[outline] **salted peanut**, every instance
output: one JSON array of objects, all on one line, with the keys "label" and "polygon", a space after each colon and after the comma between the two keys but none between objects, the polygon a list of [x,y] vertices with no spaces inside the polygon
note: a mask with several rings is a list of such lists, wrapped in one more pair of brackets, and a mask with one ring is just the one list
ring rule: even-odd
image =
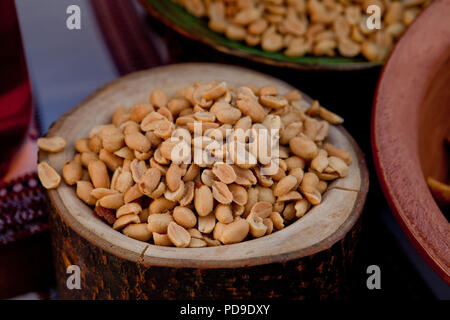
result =
[{"label": "salted peanut", "polygon": [[315,205],[319,204],[322,200],[322,196],[317,187],[319,185],[319,181],[320,181],[316,174],[315,174],[311,172],[307,172],[303,178],[303,180],[300,186],[300,190],[305,197],[311,204]]},{"label": "salted peanut", "polygon": [[141,223],[147,223],[148,221],[148,217],[150,214],[150,213],[148,209],[149,208],[146,208],[142,210],[139,214],[139,216]]},{"label": "salted peanut", "polygon": [[275,32],[276,33],[270,33],[266,34],[267,30],[265,34],[263,34],[263,35],[261,43],[261,47],[266,51],[271,52],[275,52],[281,50],[283,46],[283,37]]},{"label": "salted peanut", "polygon": [[154,243],[155,245],[164,246],[173,246],[172,242],[170,240],[167,234],[163,234],[154,232],[152,234]]},{"label": "salted peanut", "polygon": [[197,212],[199,216],[206,216],[210,213],[212,212],[214,200],[213,195],[211,191],[208,186],[204,185],[199,185],[201,186],[196,187],[194,194],[194,205]]},{"label": "salted peanut", "polygon": [[176,191],[170,191],[168,188],[164,193],[164,197],[169,200],[174,201],[176,202],[181,200],[183,198],[184,194],[184,183],[181,179],[180,182],[178,189],[174,190]]},{"label": "salted peanut", "polygon": [[213,181],[212,188],[212,192],[214,199],[223,204],[229,204],[231,203],[233,199],[233,195],[230,191],[228,187],[225,183],[218,181]]},{"label": "salted peanut", "polygon": [[253,170],[254,173],[260,185],[268,188],[272,186],[274,182],[273,179],[268,176],[263,174],[262,172],[263,170],[259,167],[255,167]]},{"label": "salted peanut", "polygon": [[152,236],[152,234],[147,228],[147,224],[145,223],[138,223],[136,224],[130,224],[125,227],[122,231],[125,235],[129,237],[137,240],[144,241],[144,242],[150,240]]},{"label": "salted peanut", "polygon": [[279,94],[277,87],[276,87],[272,85],[266,85],[259,88],[259,96],[278,96]]},{"label": "salted peanut", "polygon": [[328,163],[329,167],[330,167],[339,174],[340,177],[344,177],[348,175],[348,170],[349,170],[348,166],[342,159],[337,157],[332,156],[328,158]]},{"label": "salted peanut", "polygon": [[162,197],[163,198],[158,198],[153,200],[150,204],[149,209],[150,214],[158,214],[167,212],[171,210],[176,206],[176,202],[172,201],[169,200]]},{"label": "salted peanut", "polygon": [[211,212],[211,213],[206,216],[202,216],[198,217],[198,230],[203,233],[206,234],[207,234],[213,231],[216,223],[216,219],[215,214]]},{"label": "salted peanut", "polygon": [[232,184],[228,186],[228,188],[231,193],[233,198],[233,202],[241,206],[243,206],[247,203],[248,199],[248,195],[247,190],[243,187],[239,185],[235,184]]},{"label": "salted peanut", "polygon": [[139,190],[139,186],[136,184],[134,185],[128,189],[124,195],[124,201],[125,203],[129,203],[143,196],[143,193]]},{"label": "salted peanut", "polygon": [[120,230],[124,228],[128,225],[133,224],[138,224],[140,223],[139,216],[138,216],[134,214],[130,214],[128,215],[122,216],[115,221],[113,225],[113,229],[116,230]]},{"label": "salted peanut", "polygon": [[183,177],[183,181],[185,182],[192,181],[198,176],[200,172],[200,168],[197,164],[193,163],[192,163],[187,170],[184,176]]},{"label": "salted peanut", "polygon": [[295,203],[291,202],[290,201],[285,207],[282,213],[283,218],[287,221],[291,221],[292,220],[296,217],[295,214]]},{"label": "salted peanut", "polygon": [[316,189],[319,182],[319,180],[318,176],[314,173],[310,172],[306,172],[304,175],[301,185],[301,189],[302,193],[304,191],[311,192],[315,190]]},{"label": "salted peanut", "polygon": [[287,99],[281,97],[266,95],[268,96],[260,96],[259,100],[261,104],[265,107],[275,109],[280,109],[286,106],[288,103]]},{"label": "salted peanut", "polygon": [[344,120],[341,117],[322,107],[320,107],[319,112],[319,116],[323,119],[327,121],[332,124],[337,125],[342,124]]},{"label": "salted peanut", "polygon": [[236,103],[237,107],[241,110],[243,114],[250,117],[252,121],[257,122],[262,122],[266,116],[265,112],[263,108],[259,103],[255,95],[252,90],[246,87],[240,87],[237,92],[237,98]]},{"label": "salted peanut", "polygon": [[130,120],[136,122],[136,123],[140,123],[149,113],[154,111],[154,108],[149,104],[138,104],[131,108],[129,112],[130,114]]},{"label": "salted peanut", "polygon": [[171,215],[167,213],[157,213],[153,214],[150,214],[148,218],[148,225],[147,227],[150,232],[163,233],[167,233],[167,230],[170,223],[174,221],[172,215]]},{"label": "salted peanut", "polygon": [[300,135],[300,136],[292,138],[289,143],[290,148],[293,153],[301,158],[305,159],[307,160],[312,159],[317,155],[318,151],[318,149],[315,143],[310,139],[303,134]]},{"label": "salted peanut", "polygon": [[[161,152],[161,148],[157,148],[154,153],[153,157],[156,162],[162,165],[166,165],[170,163],[170,158],[167,158],[163,156]],[[170,155],[165,155],[168,156],[172,156]]]},{"label": "salted peanut", "polygon": [[190,107],[190,103],[187,99],[180,97],[176,98],[174,98],[170,100],[167,104],[167,107],[174,116],[175,116],[179,114],[184,110],[188,109]]},{"label": "salted peanut", "polygon": [[302,96],[298,90],[294,89],[295,90],[292,90],[283,95],[284,98],[288,100],[289,103],[301,101],[302,100]]},{"label": "salted peanut", "polygon": [[158,185],[160,181],[161,176],[161,172],[157,169],[153,168],[149,168],[141,177],[138,184],[140,191],[144,194],[148,194],[152,193]]},{"label": "salted peanut", "polygon": [[248,32],[254,35],[260,35],[266,30],[268,26],[268,22],[264,19],[261,18],[254,21],[248,26]]},{"label": "salted peanut", "polygon": [[131,173],[128,171],[123,171],[118,174],[118,175],[117,179],[113,185],[115,190],[116,190],[122,193],[126,193],[130,187],[134,184],[133,181]]},{"label": "salted peanut", "polygon": [[194,117],[197,121],[206,122],[214,122],[216,119],[215,114],[211,112],[203,111],[202,112],[198,112],[194,113]]},{"label": "salted peanut", "polygon": [[119,193],[115,193],[113,194],[107,195],[99,199],[98,204],[103,207],[109,209],[117,209],[121,207],[124,203],[123,196],[123,194]]},{"label": "salted peanut", "polygon": [[304,125],[303,133],[310,139],[314,141],[316,137],[318,130],[318,121],[312,118],[307,117],[304,121],[303,123]]},{"label": "salted peanut", "polygon": [[150,103],[155,106],[159,108],[165,107],[167,103],[167,97],[164,91],[160,89],[156,89],[152,91],[150,95]]},{"label": "salted peanut", "polygon": [[338,42],[338,49],[340,54],[345,57],[354,57],[361,53],[361,45],[358,43],[346,37],[347,38],[341,38]]},{"label": "salted peanut", "polygon": [[304,176],[304,172],[303,169],[299,168],[295,168],[289,171],[289,175],[296,177],[297,181],[297,183],[294,187],[293,189],[297,189],[300,184],[302,181]]},{"label": "salted peanut", "polygon": [[151,146],[150,142],[147,138],[147,137],[142,134],[138,132],[134,132],[136,133],[132,133],[125,136],[125,142],[127,146],[131,149],[136,150],[140,152],[148,152]]},{"label": "salted peanut", "polygon": [[112,189],[104,188],[96,188],[92,190],[91,191],[90,195],[97,199],[100,199],[105,196],[118,193],[118,191]]},{"label": "salted peanut", "polygon": [[88,144],[89,148],[92,152],[99,153],[102,148],[102,140],[96,135],[89,139],[89,140]]},{"label": "salted peanut", "polygon": [[117,128],[107,127],[102,130],[102,137],[101,139],[103,148],[110,152],[114,152],[118,150],[124,146],[124,136],[122,132]]},{"label": "salted peanut", "polygon": [[89,152],[91,151],[89,147],[89,139],[87,138],[80,138],[82,139],[78,139],[75,143],[75,149],[80,153]]},{"label": "salted peanut", "polygon": [[93,160],[88,163],[88,170],[93,184],[95,188],[109,188],[110,184],[110,181],[107,169],[105,163],[99,160]]},{"label": "salted peanut", "polygon": [[339,174],[330,167],[328,166],[323,172],[319,172],[314,170],[315,169],[309,169],[311,173],[312,173],[316,174],[319,179],[322,180],[327,181],[331,181],[336,179],[339,178]]},{"label": "salted peanut", "polygon": [[340,149],[329,143],[325,143],[323,146],[323,149],[327,152],[329,156],[334,156],[342,159],[347,165],[351,165],[352,161],[350,155],[347,151]]},{"label": "salted peanut", "polygon": [[211,18],[208,23],[208,27],[212,30],[219,33],[224,33],[227,27],[228,23],[223,19],[221,19]]},{"label": "salted peanut", "polygon": [[306,112],[306,114],[312,117],[319,115],[320,105],[318,101],[316,100],[314,100]]},{"label": "salted peanut", "polygon": [[226,184],[230,184],[234,182],[236,179],[236,174],[232,166],[228,164],[220,162],[216,162],[213,167],[212,169],[212,173],[222,182]]},{"label": "salted peanut", "polygon": [[379,45],[378,46],[375,42],[368,40],[367,40],[362,43],[361,51],[362,55],[370,61],[381,61],[382,59],[382,50]]},{"label": "salted peanut", "polygon": [[66,142],[62,137],[56,136],[52,136],[54,137],[49,137],[39,138],[37,141],[38,148],[44,151],[55,153],[62,151],[65,147],[66,146]]},{"label": "salted peanut", "polygon": [[114,152],[114,155],[121,158],[126,159],[132,160],[135,158],[135,154],[130,148],[126,147],[122,147],[122,148]]},{"label": "salted peanut", "polygon": [[153,111],[148,114],[141,122],[141,130],[144,131],[153,131],[157,129],[161,124],[162,122],[167,121],[167,118],[166,118],[160,113]]},{"label": "salted peanut", "polygon": [[192,228],[195,226],[197,222],[197,218],[193,211],[188,208],[180,206],[178,206],[174,208],[173,215],[173,219],[180,225],[185,228]]},{"label": "salted peanut", "polygon": [[241,41],[245,39],[246,35],[246,29],[242,27],[232,24],[228,24],[225,30],[225,33],[226,37],[232,40]]},{"label": "salted peanut", "polygon": [[247,45],[252,46],[256,46],[261,43],[261,38],[258,36],[253,35],[249,34],[247,34],[245,38],[245,41]]},{"label": "salted peanut", "polygon": [[199,248],[208,246],[206,241],[202,239],[194,238],[191,237],[188,247],[191,248]]},{"label": "salted peanut", "polygon": [[420,9],[418,8],[409,8],[405,10],[404,11],[402,21],[406,26],[409,26],[415,19],[420,12]]},{"label": "salted peanut", "polygon": [[322,180],[320,180],[318,185],[317,186],[317,190],[322,194],[327,190],[328,184],[326,181]]},{"label": "salted peanut", "polygon": [[191,228],[187,229],[187,230],[191,236],[191,238],[202,239],[203,239],[203,236],[201,232],[197,229],[193,228]]},{"label": "salted peanut", "polygon": [[118,127],[123,123],[129,120],[130,118],[129,111],[127,107],[122,106],[122,107],[117,108],[113,114],[112,118],[112,122],[115,127]]},{"label": "salted peanut", "polygon": [[289,175],[280,180],[275,186],[273,192],[274,196],[280,196],[287,193],[293,188],[297,185],[297,179],[295,176]]},{"label": "salted peanut", "polygon": [[191,237],[189,233],[188,233],[186,229],[174,222],[170,222],[167,229],[167,234],[171,242],[177,247],[187,247],[191,241]]},{"label": "salted peanut", "polygon": [[222,234],[225,226],[226,226],[226,224],[219,222],[217,222],[214,227],[213,234],[213,238],[216,240],[221,241]]},{"label": "salted peanut", "polygon": [[185,183],[184,188],[184,192],[183,196],[179,201],[180,206],[189,206],[194,198],[194,190],[195,188],[194,183],[193,181],[189,181]]},{"label": "salted peanut", "polygon": [[220,107],[222,108],[217,108],[216,112],[215,110],[215,115],[218,121],[225,124],[233,124],[241,118],[242,114],[241,110],[237,108],[231,107]]},{"label": "salted peanut", "polygon": [[237,243],[243,241],[247,236],[249,232],[250,227],[247,221],[238,217],[237,216],[233,222],[229,224],[224,226],[223,231],[221,235],[221,240],[224,244],[228,244]]},{"label": "salted peanut", "polygon": [[144,161],[139,161],[136,159],[134,159],[130,164],[130,171],[131,171],[134,182],[139,183],[140,180],[147,170],[147,167]]},{"label": "salted peanut", "polygon": [[[146,195],[152,199],[157,199],[161,197],[166,193],[167,189],[166,185],[162,180],[155,189],[149,194]],[[169,198],[168,200],[170,200]]]},{"label": "salted peanut", "polygon": [[231,223],[233,220],[234,219],[232,209],[230,205],[229,205],[220,204],[216,206],[215,211],[215,216],[218,221],[225,224]]},{"label": "salted peanut", "polygon": [[125,204],[118,209],[117,208],[116,214],[116,218],[120,218],[122,216],[129,214],[135,214],[139,215],[142,211],[142,207],[137,203],[133,202],[131,203],[129,203]]},{"label": "salted peanut", "polygon": [[257,183],[257,179],[250,169],[247,169],[241,168],[237,166],[233,166],[234,172],[235,170],[236,176],[235,183],[241,185],[245,186],[249,186],[253,185]]},{"label": "salted peanut", "polygon": [[166,176],[166,180],[167,186],[170,191],[176,191],[179,187],[182,181],[181,179],[182,173],[181,167],[177,165],[172,163],[168,170],[167,171]]},{"label": "salted peanut", "polygon": [[292,170],[296,168],[299,168],[304,169],[305,167],[305,162],[302,158],[295,156],[291,156],[285,160],[285,162],[287,166],[287,170],[291,171]]},{"label": "salted peanut", "polygon": [[291,191],[287,193],[282,195],[277,198],[277,202],[286,202],[291,201],[298,200],[302,199],[302,195],[299,192],[295,191]]},{"label": "salted peanut", "polygon": [[248,215],[246,219],[249,225],[250,233],[251,233],[253,237],[257,238],[262,236],[266,234],[267,230],[267,227],[265,223],[264,225],[263,218],[253,213],[252,213]]},{"label": "salted peanut", "polygon": [[169,122],[173,122],[174,121],[173,116],[169,109],[165,107],[160,107],[162,108],[159,108],[157,112],[163,115]]},{"label": "salted peanut", "polygon": [[450,186],[437,180],[432,177],[428,177],[427,179],[427,183],[432,193],[436,198],[439,202],[441,202],[445,204],[450,202]]},{"label": "salted peanut", "polygon": [[206,101],[213,100],[217,99],[224,95],[227,91],[228,90],[227,86],[225,82],[221,82],[221,83],[206,91],[201,94],[202,98],[206,100]]},{"label": "salted peanut", "polygon": [[249,188],[248,191],[248,198],[247,202],[244,206],[244,216],[247,216],[250,212],[253,206],[258,202],[259,190],[256,188]]},{"label": "salted peanut", "polygon": [[81,163],[73,160],[71,161],[67,161],[64,165],[62,171],[63,177],[65,181],[68,185],[72,185],[76,184],[76,182],[80,180],[83,172],[82,169]]},{"label": "salted peanut", "polygon": [[168,168],[156,162],[154,158],[149,159],[150,167],[156,169],[160,171],[161,175],[165,175],[167,172],[167,170]]},{"label": "salted peanut", "polygon": [[321,149],[318,153],[316,157],[311,161],[310,168],[311,168],[319,172],[322,172],[328,167],[329,163],[327,152],[325,150]]},{"label": "salted peanut", "polygon": [[113,171],[115,170],[123,164],[123,159],[106,150],[107,149],[101,149],[99,155],[99,160],[103,161],[105,163],[109,170]]},{"label": "salted peanut", "polygon": [[250,211],[250,214],[261,217],[262,218],[267,218],[270,214],[272,211],[272,203],[265,201],[258,201],[260,202],[256,202],[252,207]]},{"label": "salted peanut", "polygon": [[98,160],[99,158],[99,157],[96,153],[89,151],[85,152],[83,152],[80,157],[82,165],[87,168],[90,162],[94,160]]},{"label": "salted peanut", "polygon": [[263,224],[265,225],[267,229],[266,228],[266,233],[264,234],[268,235],[272,233],[273,232],[273,228],[274,228],[272,220],[269,218],[264,218],[263,220]]},{"label": "salted peanut", "polygon": [[282,132],[280,136],[280,142],[283,144],[288,144],[291,139],[299,135],[303,130],[303,122],[298,121],[300,122],[294,122],[289,124]]},{"label": "salted peanut", "polygon": [[297,37],[295,38],[294,38],[288,42],[287,48],[284,52],[285,55],[291,57],[298,57],[303,56],[309,52],[310,46],[306,39],[303,37]]},{"label": "salted peanut", "polygon": [[94,205],[96,201],[96,200],[92,195],[91,197],[91,192],[93,189],[93,185],[88,181],[78,181],[77,183],[76,192],[77,196],[87,204],[90,205]]},{"label": "salted peanut", "polygon": [[297,218],[300,218],[305,215],[305,214],[309,209],[311,205],[308,201],[307,199],[301,199],[295,203],[294,210],[295,208],[295,214]]},{"label": "salted peanut", "polygon": [[284,222],[283,217],[279,214],[281,213],[275,212],[271,212],[269,216],[270,219],[272,220],[273,226],[276,230],[280,230],[284,228]]}]

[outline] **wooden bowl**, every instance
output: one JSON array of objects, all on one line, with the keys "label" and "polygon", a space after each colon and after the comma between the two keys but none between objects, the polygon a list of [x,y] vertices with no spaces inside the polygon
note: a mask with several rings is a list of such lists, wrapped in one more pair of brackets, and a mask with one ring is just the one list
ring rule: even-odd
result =
[{"label": "wooden bowl", "polygon": [[360,56],[351,58],[340,56],[333,57],[321,56],[322,57],[315,56],[289,57],[280,52],[268,52],[256,47],[251,47],[242,42],[231,40],[224,36],[211,30],[204,19],[200,19],[187,12],[183,7],[173,1],[169,0],[164,1],[158,0],[139,0],[143,7],[156,19],[160,21],[183,36],[206,45],[226,54],[235,56],[268,65],[289,68],[304,70],[356,70],[367,69],[382,66],[381,62],[371,62]]},{"label": "wooden bowl", "polygon": [[[320,205],[315,207],[304,217],[281,231],[262,238],[226,246],[202,248],[172,248],[157,246],[129,238],[96,218],[89,207],[76,197],[74,188],[62,183],[59,188],[48,192],[52,209],[52,239],[58,288],[62,298],[149,298],[153,299],[182,298],[280,297],[284,295],[293,298],[312,296],[324,297],[337,294],[345,288],[359,226],[358,222],[368,190],[368,174],[363,156],[351,136],[341,127],[332,127],[330,131],[330,142],[349,151],[353,160],[348,176],[331,184]],[[56,122],[49,131],[48,136],[58,135],[66,139],[68,147],[62,152],[55,154],[40,153],[39,160],[48,162],[60,172],[65,161],[73,157],[75,151],[72,147],[76,139],[87,136],[92,126],[109,122],[114,108],[121,105],[131,105],[147,100],[150,92],[156,88],[163,88],[170,95],[196,81],[221,80],[235,86],[251,83],[258,85],[275,84],[283,93],[293,88],[282,81],[245,69],[232,66],[212,64],[181,64],[157,68],[128,75],[105,86]],[[66,285],[66,267],[73,264],[78,265],[82,273],[82,290],[67,290]]]},{"label": "wooden bowl", "polygon": [[422,256],[446,282],[450,284],[450,225],[435,202],[424,178],[431,176],[442,181],[446,181],[449,167],[449,158],[445,154],[444,138],[450,136],[450,91],[448,87],[450,80],[450,19],[450,1],[435,1],[421,15],[404,35],[393,52],[385,67],[380,80],[374,104],[372,130],[372,144],[378,175],[385,195],[402,229]]}]

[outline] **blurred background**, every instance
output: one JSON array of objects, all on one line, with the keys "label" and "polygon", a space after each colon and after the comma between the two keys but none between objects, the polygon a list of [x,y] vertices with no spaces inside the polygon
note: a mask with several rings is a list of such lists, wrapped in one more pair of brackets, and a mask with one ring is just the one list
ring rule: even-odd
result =
[{"label": "blurred background", "polygon": [[[357,141],[365,154],[370,173],[370,190],[363,214],[363,227],[351,290],[352,297],[359,298],[394,299],[403,298],[426,299],[450,299],[450,289],[418,255],[401,231],[388,208],[378,184],[371,156],[370,137],[370,121],[372,101],[381,67],[356,71],[303,71],[266,66],[219,53],[210,48],[183,38],[149,16],[137,1],[119,0],[15,0],[32,93],[33,107],[26,107],[21,113],[26,119],[31,118],[24,143],[11,143],[21,148],[10,159],[10,164],[2,180],[0,187],[0,264],[18,265],[18,272],[23,268],[28,270],[29,278],[18,280],[0,271],[0,298],[55,298],[49,243],[42,192],[35,182],[36,146],[35,141],[38,136],[45,133],[54,121],[104,84],[124,74],[165,64],[196,61],[236,64],[264,72],[288,82],[345,118],[345,127]],[[366,267],[375,264],[381,268],[381,290],[368,290],[366,286]],[[81,10],[81,30],[69,30],[66,26],[66,9],[71,4],[77,4]],[[32,110],[34,116],[26,116]]]}]

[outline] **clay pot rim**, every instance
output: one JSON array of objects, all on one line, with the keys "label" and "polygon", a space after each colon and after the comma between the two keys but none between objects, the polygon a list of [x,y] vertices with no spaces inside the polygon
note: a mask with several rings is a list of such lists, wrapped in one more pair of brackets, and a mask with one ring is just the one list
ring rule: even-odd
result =
[{"label": "clay pot rim", "polygon": [[[327,249],[345,237],[360,217],[368,190],[368,171],[362,152],[348,132],[340,126],[335,129],[351,144],[356,155],[354,162],[360,176],[361,182],[359,191],[343,189],[343,192],[357,192],[356,198],[349,214],[345,220],[333,233],[322,240],[306,248],[285,253],[265,255],[261,255],[256,258],[245,258],[229,260],[210,259],[206,260],[193,258],[187,259],[180,259],[176,257],[183,250],[193,251],[200,250],[209,251],[219,247],[199,248],[184,248],[162,247],[141,242],[127,237],[127,242],[132,243],[140,242],[143,251],[131,250],[126,246],[119,246],[107,241],[75,219],[73,215],[63,205],[58,189],[48,191],[49,197],[53,207],[64,222],[83,238],[106,251],[125,259],[148,265],[175,267],[229,268],[258,265],[270,263],[279,263],[317,253]],[[208,63],[186,63],[184,64],[164,66],[130,74],[109,83],[96,91],[76,107],[65,114],[56,122],[52,126],[47,135],[51,136],[55,134],[65,119],[75,114],[77,110],[110,88],[116,86],[126,87],[123,82],[158,72],[178,71],[183,68],[208,68],[224,70],[232,70],[229,72],[244,72],[250,75],[264,78],[274,82],[278,85],[283,84],[285,88],[294,88],[282,81],[254,71],[239,67]],[[265,240],[260,238],[244,242],[220,247],[223,248],[241,249],[251,242]],[[156,248],[173,253],[171,258],[151,255]],[[54,156],[39,151],[39,161],[47,161]],[[305,99],[311,99],[302,94]],[[264,238],[276,235],[278,232]],[[106,225],[110,230],[116,232]],[[117,232],[118,236],[123,234]]]},{"label": "clay pot rim", "polygon": [[[412,153],[404,152],[397,152],[394,156],[389,153],[389,145],[383,136],[396,137],[396,146],[404,146],[407,142],[399,127],[386,125],[386,121],[391,121],[388,116],[393,116],[393,104],[386,103],[387,97],[403,94],[401,98],[396,100],[395,108],[408,105],[403,110],[412,110],[411,106],[417,106],[417,111],[420,102],[415,104],[408,94],[420,90],[425,91],[428,87],[425,82],[427,75],[431,73],[430,69],[418,71],[417,64],[429,66],[435,57],[438,62],[440,56],[448,50],[449,42],[435,40],[445,38],[430,36],[429,31],[437,34],[446,32],[445,23],[438,24],[446,14],[450,14],[450,5],[444,1],[434,1],[427,9],[422,12],[397,43],[396,47],[391,53],[382,71],[378,82],[372,109],[371,138],[373,158],[375,166],[382,190],[393,213],[402,230],[419,253],[440,277],[450,284],[450,276],[449,251],[445,244],[449,242],[450,225],[437,205],[426,183],[420,164],[417,146],[407,146],[407,151],[416,150]],[[395,180],[387,167],[396,167],[397,174],[408,180],[418,184],[414,187],[422,192],[415,192],[413,197],[409,197],[407,202],[404,196],[399,198],[395,195],[403,195],[404,183]],[[417,113],[410,112],[402,119],[408,123],[417,123]],[[408,78],[412,78],[410,73],[406,75],[400,71],[407,69],[416,72],[413,83],[408,83]],[[411,172],[407,167],[408,162],[421,169]],[[422,48],[433,48],[432,52],[423,53]],[[403,69],[398,65],[402,63],[409,65]],[[428,226],[423,225],[423,221],[428,221]],[[426,213],[420,208],[427,208]],[[405,88],[406,83],[409,87]]]}]

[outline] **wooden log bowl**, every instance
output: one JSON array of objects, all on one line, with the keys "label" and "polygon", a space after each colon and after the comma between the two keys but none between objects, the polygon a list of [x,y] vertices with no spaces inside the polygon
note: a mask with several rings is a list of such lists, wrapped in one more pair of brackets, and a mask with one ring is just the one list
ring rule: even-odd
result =
[{"label": "wooden log bowl", "polygon": [[[368,173],[364,158],[359,148],[346,130],[339,126],[330,129],[330,141],[350,152],[353,161],[347,177],[330,184],[330,188],[324,195],[323,202],[314,208],[304,217],[283,230],[264,237],[236,244],[217,247],[197,248],[161,247],[132,239],[115,230],[94,216],[91,209],[75,196],[75,188],[62,183],[57,189],[48,192],[51,209],[51,221],[52,243],[56,276],[60,297],[67,299],[195,299],[240,298],[324,298],[332,296],[339,297],[346,292],[356,243],[360,229],[359,220],[368,189]],[[63,152],[55,154],[40,152],[38,161],[47,161],[60,172],[65,161],[74,156],[74,141],[88,135],[90,130],[95,125],[109,122],[114,109],[122,104],[128,106],[148,100],[149,93],[156,88],[163,88],[170,95],[196,81],[223,80],[234,86],[252,83],[260,86],[270,84],[276,85],[282,93],[294,89],[284,82],[263,74],[238,67],[225,65],[193,63],[167,66],[130,74],[107,85],[93,94],[77,107],[66,114],[52,126],[47,136],[61,136],[67,140],[67,147]],[[70,265],[78,265],[81,270],[81,290],[68,290],[66,286],[67,275],[66,268]]]},{"label": "wooden log bowl", "polygon": [[450,224],[434,200],[425,180],[429,176],[444,182],[448,181],[449,159],[444,141],[450,134],[450,91],[448,87],[450,80],[450,20],[441,17],[450,17],[450,1],[433,1],[402,37],[388,61],[380,79],[374,103],[372,122],[372,144],[375,163],[382,188],[396,219],[411,242],[422,256],[445,281],[450,285]]}]

